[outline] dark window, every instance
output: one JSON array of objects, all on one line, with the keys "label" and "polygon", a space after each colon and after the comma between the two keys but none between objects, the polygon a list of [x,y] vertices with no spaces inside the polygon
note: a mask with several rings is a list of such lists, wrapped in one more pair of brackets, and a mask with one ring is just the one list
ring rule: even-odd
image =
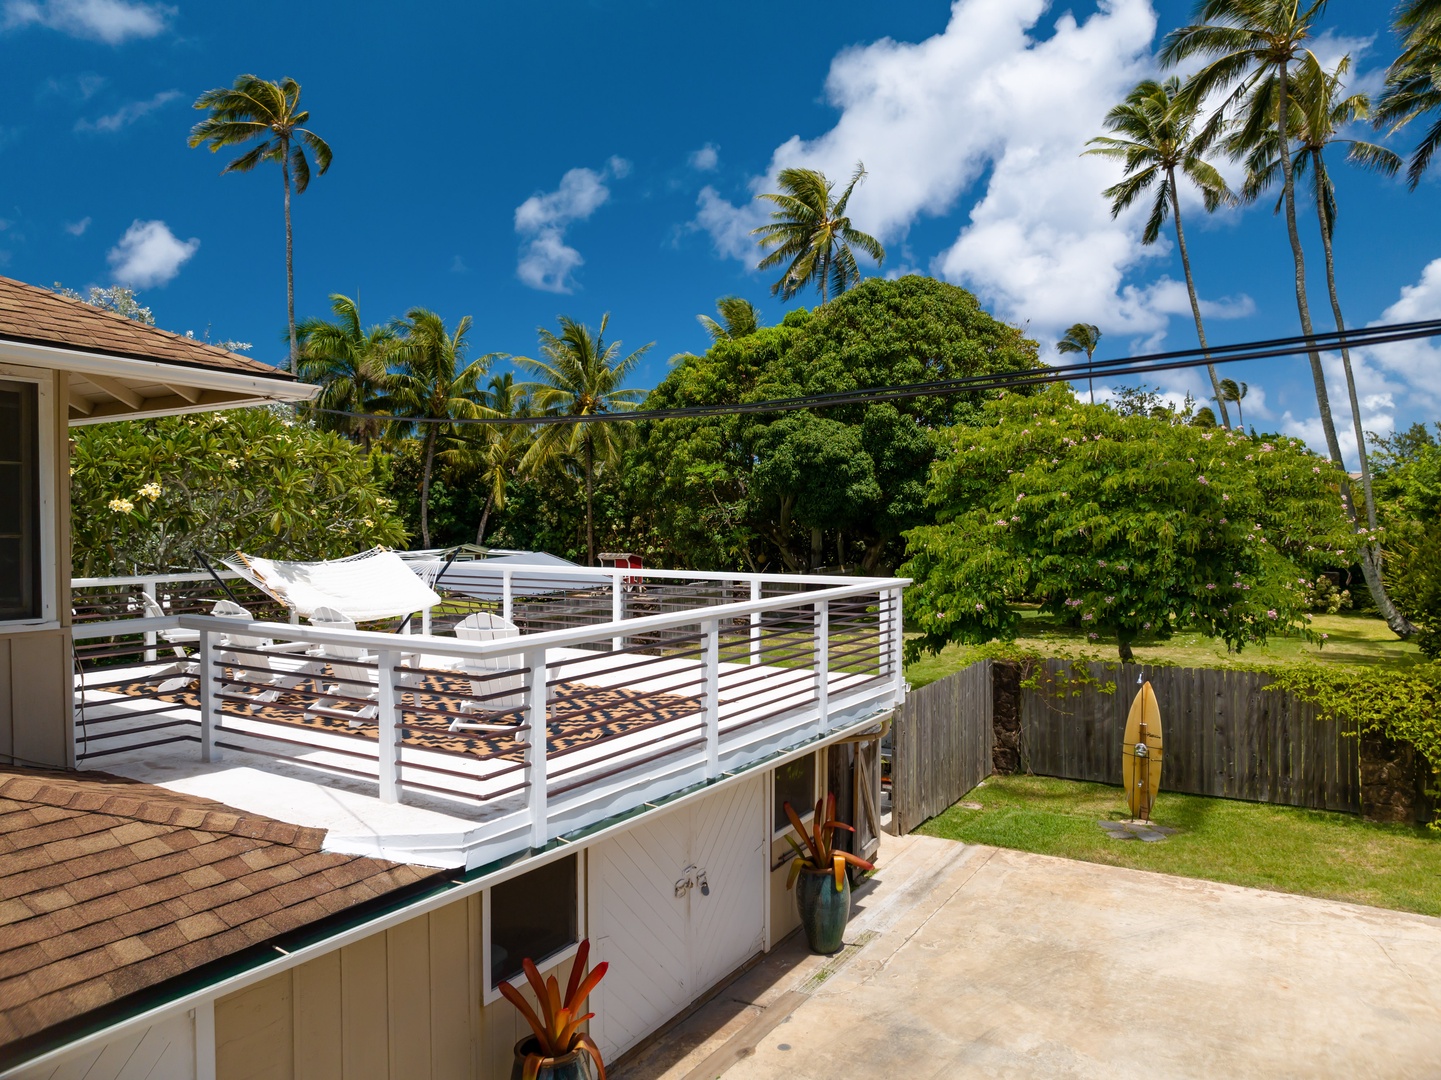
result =
[{"label": "dark window", "polygon": [[542,967],[546,958],[579,941],[577,856],[570,856],[494,886],[490,891],[490,974],[492,987],[506,980],[514,981],[522,972],[522,960],[528,957]]},{"label": "dark window", "polygon": [[31,619],[41,616],[41,560],[39,528],[39,454],[37,416],[37,389],[33,384],[0,382],[0,620]]},{"label": "dark window", "polygon": [[775,809],[774,832],[782,832],[790,825],[783,807],[788,800],[797,814],[803,818],[815,808],[815,754],[808,754],[776,768],[775,774]]}]

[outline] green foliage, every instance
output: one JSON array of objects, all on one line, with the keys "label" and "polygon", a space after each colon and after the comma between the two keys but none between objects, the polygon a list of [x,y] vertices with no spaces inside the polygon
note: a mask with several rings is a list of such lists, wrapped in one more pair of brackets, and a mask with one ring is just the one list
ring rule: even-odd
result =
[{"label": "green foliage", "polygon": [[403,546],[407,534],[384,493],[386,480],[383,458],[370,458],[339,436],[290,419],[285,410],[260,408],[104,424],[76,429],[70,467],[74,572],[78,576],[128,575],[194,568],[196,549],[209,555],[240,549],[267,557],[315,559],[343,556],[377,544]]},{"label": "green foliage", "polygon": [[1016,604],[1030,599],[1061,622],[1086,629],[1090,640],[1114,640],[1126,659],[1132,641],[1143,636],[1165,637],[1182,628],[1196,628],[1236,649],[1285,629],[1305,633],[1311,582],[1321,568],[1346,564],[1354,539],[1343,516],[1336,473],[1295,439],[1267,441],[1190,425],[1185,414],[1123,416],[1106,407],[1077,405],[1068,388],[1058,387],[1031,398],[1010,397],[988,405],[985,425],[957,428],[945,435],[952,452],[933,469],[930,501],[939,521],[907,533],[909,561],[899,572],[917,581],[907,596],[908,613],[922,636],[907,647],[935,651],[950,641],[1014,640],[1021,620]]},{"label": "green foliage", "polygon": [[793,167],[781,170],[777,179],[781,192],[757,195],[777,207],[771,214],[771,223],[751,231],[766,254],[756,268],[763,270],[785,265],[785,272],[770,290],[787,300],[814,282],[819,292],[822,305],[860,282],[861,275],[850,247],[856,246],[880,265],[886,253],[877,239],[854,228],[846,212],[850,196],[867,173],[859,161],[848,185],[839,198],[832,198],[834,186],[820,171]]},{"label": "green foliage", "polygon": [[1441,448],[1423,425],[1417,424],[1407,431],[1376,441],[1374,484],[1380,519],[1386,583],[1398,605],[1418,628],[1417,641],[1424,654],[1434,660],[1441,657]]},{"label": "green foliage", "polygon": [[[666,563],[702,568],[815,568],[833,551],[843,566],[858,564],[868,572],[888,569],[900,558],[900,533],[929,519],[923,484],[934,450],[932,430],[977,415],[982,395],[974,394],[799,413],[670,420],[647,424],[628,463],[627,489],[640,513],[654,522],[656,545]],[[684,356],[646,402],[648,408],[751,401],[835,391],[846,391],[1029,368],[1036,365],[1036,344],[984,312],[970,292],[932,279],[910,276],[894,281],[871,279],[815,311],[792,311],[780,326],[759,328],[739,339],[720,339],[702,356]]]}]

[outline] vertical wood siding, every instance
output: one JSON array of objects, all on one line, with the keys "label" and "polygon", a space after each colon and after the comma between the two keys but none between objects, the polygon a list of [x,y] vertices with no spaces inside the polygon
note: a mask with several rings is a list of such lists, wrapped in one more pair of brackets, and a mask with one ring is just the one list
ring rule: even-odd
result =
[{"label": "vertical wood siding", "polygon": [[991,661],[982,661],[946,678],[909,693],[903,706],[898,710],[892,730],[892,830],[904,834],[950,806],[992,772],[993,708]]}]

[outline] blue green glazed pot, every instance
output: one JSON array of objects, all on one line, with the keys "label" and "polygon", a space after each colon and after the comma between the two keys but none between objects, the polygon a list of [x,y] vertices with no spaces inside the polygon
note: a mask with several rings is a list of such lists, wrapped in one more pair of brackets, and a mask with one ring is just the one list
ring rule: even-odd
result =
[{"label": "blue green glazed pot", "polygon": [[[537,1075],[539,1080],[594,1080],[592,1061],[584,1051],[578,1050],[560,1058],[548,1059],[542,1064]],[[524,1062],[527,1054],[538,1049],[538,1043],[533,1035],[516,1043],[514,1050],[514,1062],[510,1080],[523,1080]]]},{"label": "blue green glazed pot", "polygon": [[833,872],[829,869],[821,870],[806,868],[801,871],[796,883],[796,893],[799,916],[810,948],[813,952],[824,955],[832,954],[841,949],[850,911],[851,889],[848,875],[842,875],[843,887],[837,891]]}]

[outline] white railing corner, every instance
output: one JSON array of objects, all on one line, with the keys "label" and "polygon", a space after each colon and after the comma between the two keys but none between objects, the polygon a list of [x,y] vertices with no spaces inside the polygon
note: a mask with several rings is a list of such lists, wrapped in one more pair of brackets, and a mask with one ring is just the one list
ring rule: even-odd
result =
[{"label": "white railing corner", "polygon": [[904,648],[903,587],[898,587],[891,590],[891,599],[890,608],[892,623],[891,631],[892,665],[895,699],[898,705],[904,700],[906,683],[904,672]]},{"label": "white railing corner", "polygon": [[209,629],[201,629],[197,647],[197,653],[200,711],[200,760],[207,763],[218,759],[219,751],[215,744],[217,732],[221,725],[223,701],[219,693],[223,672],[216,664],[215,636]]},{"label": "white railing corner", "polygon": [[[761,661],[761,647],[762,613],[757,611],[750,614],[750,638],[749,661],[750,665],[759,665]],[[762,589],[760,579],[752,578],[750,585],[750,602],[758,602],[762,597]]]},{"label": "white railing corner", "polygon": [[400,767],[401,750],[398,699],[398,682],[395,669],[400,657],[396,651],[384,649],[377,653],[378,667],[377,721],[378,731],[378,770],[380,797],[383,802],[398,803],[401,794]]},{"label": "white railing corner", "polygon": [[505,568],[502,572],[502,617],[508,622],[513,622],[513,571]]},{"label": "white railing corner", "polygon": [[[157,634],[153,631],[145,632],[144,641],[146,647],[144,658],[146,662],[155,662],[157,658]],[[159,605],[157,585],[158,578],[150,577],[142,579],[141,586],[143,595]]]},{"label": "white railing corner", "polygon": [[719,685],[720,671],[719,648],[719,619],[709,619],[702,622],[704,687],[703,710],[703,722],[706,742],[707,776],[712,779],[720,776],[719,752]]},{"label": "white railing corner", "polygon": [[[624,594],[622,572],[618,569],[612,573],[612,622],[619,623],[624,619]],[[619,635],[612,637],[611,646],[613,651],[620,651],[624,646],[624,636]]]},{"label": "white railing corner", "polygon": [[829,637],[829,600],[819,600],[814,605],[815,650],[814,654],[815,676],[815,692],[821,731],[829,731],[831,724],[828,705],[829,675],[828,641]]},{"label": "white railing corner", "polygon": [[531,846],[541,848],[550,840],[547,803],[547,650],[542,648],[524,652],[524,662],[527,669],[526,683],[527,743],[526,775],[528,783],[528,808],[531,824]]}]

